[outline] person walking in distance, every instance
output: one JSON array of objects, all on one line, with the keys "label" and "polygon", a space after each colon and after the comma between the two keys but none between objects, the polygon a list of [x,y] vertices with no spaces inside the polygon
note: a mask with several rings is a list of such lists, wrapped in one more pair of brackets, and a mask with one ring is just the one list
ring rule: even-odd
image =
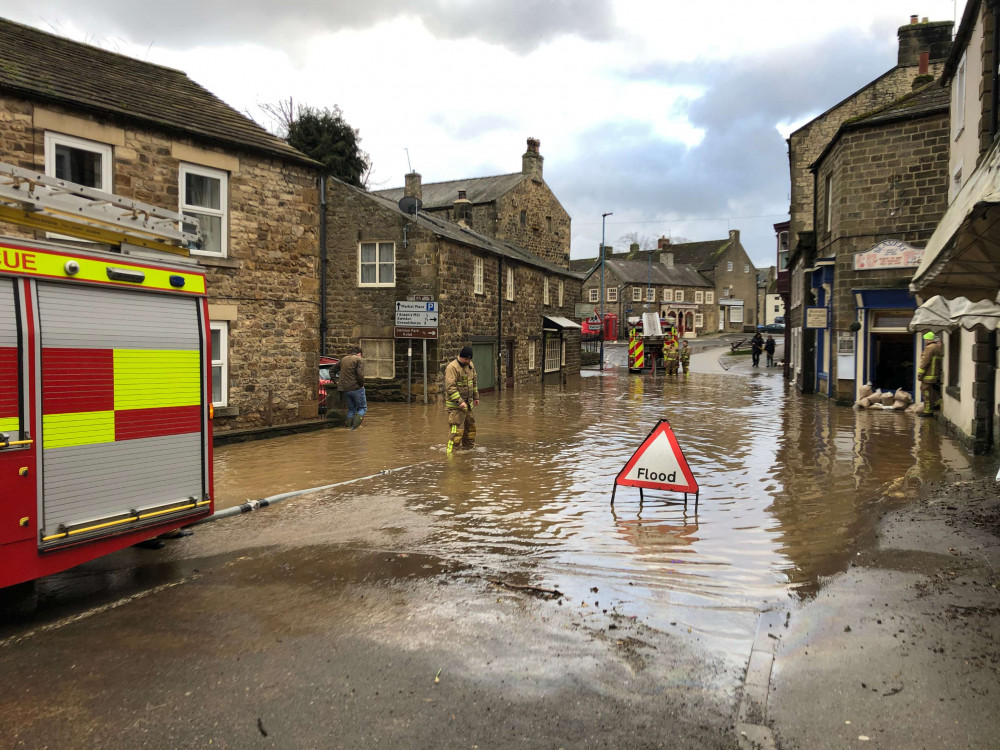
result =
[{"label": "person walking in distance", "polygon": [[752,366],[757,367],[759,366],[759,362],[760,356],[763,350],[764,341],[759,331],[754,334],[754,335],[751,341]]},{"label": "person walking in distance", "polygon": [[476,433],[476,427],[473,406],[479,406],[479,397],[476,370],[472,361],[473,351],[471,346],[465,345],[458,356],[446,366],[444,379],[446,406],[448,415],[449,433],[446,452],[450,456],[457,442],[464,449],[474,448]]},{"label": "person walking in distance", "polygon": [[766,354],[766,366],[771,368],[774,364],[774,356],[776,348],[776,342],[773,336],[769,334],[764,344],[764,350]]},{"label": "person walking in distance", "polygon": [[364,385],[364,366],[361,347],[354,346],[349,350],[349,354],[341,360],[338,390],[344,393],[347,404],[347,414],[345,424],[348,428],[353,430],[360,426],[367,410],[366,395]]},{"label": "person walking in distance", "polygon": [[928,417],[932,415],[933,409],[941,407],[941,368],[944,354],[942,344],[936,338],[934,332],[926,332],[923,336],[925,347],[923,351],[917,372],[918,379],[921,384],[921,392],[923,403],[923,409],[922,416]]}]

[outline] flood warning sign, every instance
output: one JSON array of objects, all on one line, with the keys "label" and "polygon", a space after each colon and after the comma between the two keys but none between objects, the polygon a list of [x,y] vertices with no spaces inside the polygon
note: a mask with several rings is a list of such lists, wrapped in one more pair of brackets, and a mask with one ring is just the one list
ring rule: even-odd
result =
[{"label": "flood warning sign", "polygon": [[697,494],[699,487],[683,454],[675,436],[667,420],[660,420],[616,477],[615,485]]}]

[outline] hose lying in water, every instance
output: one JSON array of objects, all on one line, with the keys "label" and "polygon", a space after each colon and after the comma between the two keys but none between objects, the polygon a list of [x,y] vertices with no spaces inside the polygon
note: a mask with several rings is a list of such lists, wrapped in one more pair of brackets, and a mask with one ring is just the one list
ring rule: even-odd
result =
[{"label": "hose lying in water", "polygon": [[305,494],[330,489],[379,477],[410,468],[419,464],[414,464],[406,466],[381,470],[375,474],[326,485],[282,493],[258,500],[250,500],[240,505],[217,511],[211,515],[193,522],[188,526],[194,526],[252,512],[257,509],[274,505],[284,500]]}]

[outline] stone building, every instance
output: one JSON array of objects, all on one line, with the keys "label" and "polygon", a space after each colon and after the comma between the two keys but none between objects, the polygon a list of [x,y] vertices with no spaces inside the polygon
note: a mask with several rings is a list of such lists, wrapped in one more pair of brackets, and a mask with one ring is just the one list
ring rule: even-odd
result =
[{"label": "stone building", "polygon": [[[921,264],[914,273],[909,288],[927,306],[937,304],[950,312],[943,324],[934,326],[945,345],[942,417],[978,453],[994,452],[998,443],[998,409],[1000,386],[997,363],[997,323],[1000,319],[1000,309],[996,304],[1000,290],[1000,177],[1000,152],[997,142],[1000,102],[996,74],[1000,53],[1000,4],[994,0],[968,0],[941,80],[950,101],[951,122],[947,174],[949,206],[927,244]],[[914,326],[918,332],[929,329],[922,323]],[[922,309],[914,317],[916,321],[927,309]]]},{"label": "stone building", "polygon": [[[472,344],[481,390],[513,388],[535,383],[559,381],[580,371],[580,327],[570,320],[580,296],[580,278],[564,266],[539,257],[517,245],[474,230],[460,210],[458,223],[445,219],[442,211],[405,213],[395,200],[329,179],[327,198],[328,296],[337,300],[327,311],[327,352],[336,354],[357,343],[363,348],[366,365],[366,390],[372,399],[399,400],[406,398],[409,341],[394,338],[395,302],[421,298],[438,302],[438,337],[428,341],[428,397],[434,397],[440,390],[444,367],[467,344]],[[423,398],[422,340],[413,340],[411,393]],[[421,193],[420,174],[406,175],[407,192],[411,197]]]},{"label": "stone building", "polygon": [[788,140],[790,179],[790,216],[787,231],[789,241],[787,279],[781,279],[778,287],[788,289],[786,303],[786,375],[795,380],[797,387],[804,392],[811,392],[815,387],[814,356],[802,356],[814,353],[814,335],[804,326],[805,308],[814,302],[807,268],[811,268],[816,255],[813,219],[816,206],[811,166],[834,138],[843,124],[851,118],[875,111],[909,94],[913,89],[913,82],[928,83],[940,75],[951,44],[952,22],[919,22],[918,16],[911,16],[910,23],[898,29],[899,43],[896,66],[856,91],[792,133]]},{"label": "stone building", "polygon": [[[673,255],[668,252],[658,254],[642,251],[646,259],[606,256],[604,262],[604,313],[617,315],[619,323],[618,338],[624,337],[629,323],[634,322],[645,312],[656,312],[661,319],[670,320],[689,338],[697,337],[701,333],[716,330],[718,310],[713,283],[692,266],[673,263]],[[600,308],[601,265],[598,261],[583,279],[582,302],[595,310]]]},{"label": "stone building", "polygon": [[[423,212],[454,222],[462,220],[474,231],[520,247],[541,259],[569,269],[571,224],[570,217],[543,179],[543,158],[540,153],[540,140],[527,138],[527,151],[522,155],[522,172],[493,176],[421,184],[419,194],[413,193],[421,200]],[[380,196],[397,203],[404,196],[404,188],[375,191]]]},{"label": "stone building", "polygon": [[[4,49],[0,73],[0,161],[199,217],[205,238],[203,247],[191,250],[191,258],[206,270],[212,319],[214,428],[216,433],[291,424],[317,416],[317,397],[319,213],[318,164],[260,128],[179,71],[133,59],[0,19],[0,45]],[[1,234],[25,236],[25,229],[0,223]]]},{"label": "stone building", "polygon": [[757,324],[757,271],[741,243],[739,230],[730,230],[728,238],[701,242],[673,243],[668,238],[662,238],[657,242],[660,254],[672,255],[677,263],[691,265],[713,284],[718,309],[714,317],[716,324],[712,329],[718,331],[741,332],[754,329]]},{"label": "stone building", "polygon": [[815,303],[807,307],[807,324],[815,334],[814,390],[846,404],[858,399],[860,386],[869,382],[877,389],[918,393],[915,369],[919,343],[908,327],[916,305],[906,286],[920,261],[925,245],[947,205],[947,173],[949,118],[947,92],[935,81],[886,106],[847,121],[812,166],[817,182],[817,225],[815,229],[815,259],[808,277]]}]

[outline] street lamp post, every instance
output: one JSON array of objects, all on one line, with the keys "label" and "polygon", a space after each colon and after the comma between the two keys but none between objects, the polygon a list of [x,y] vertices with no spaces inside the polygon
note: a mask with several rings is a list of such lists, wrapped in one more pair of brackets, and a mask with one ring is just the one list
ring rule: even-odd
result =
[{"label": "street lamp post", "polygon": [[600,370],[604,370],[604,341],[606,328],[604,316],[605,289],[604,282],[605,254],[605,222],[607,217],[614,214],[611,212],[602,214],[602,240],[600,249],[601,261],[600,288],[600,324],[601,328],[600,349]]}]

